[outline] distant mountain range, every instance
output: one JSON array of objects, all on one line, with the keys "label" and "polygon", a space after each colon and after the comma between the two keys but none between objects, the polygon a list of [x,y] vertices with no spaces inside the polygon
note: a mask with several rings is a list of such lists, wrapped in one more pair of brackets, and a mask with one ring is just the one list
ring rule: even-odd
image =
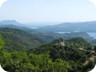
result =
[{"label": "distant mountain range", "polygon": [[0,21],[0,26],[3,25],[16,25],[19,24],[17,25],[22,24],[14,20],[2,20],[4,21]]},{"label": "distant mountain range", "polygon": [[27,27],[33,29],[31,28],[37,27],[39,31],[48,32],[79,32],[77,31],[82,32],[96,32],[96,21],[84,22],[77,22],[63,23],[60,24],[59,22],[42,22],[38,23],[40,22],[27,23],[23,24],[24,23],[20,23],[14,20],[3,20],[5,21],[0,21],[0,26],[5,26],[12,27],[10,26],[14,27],[11,25],[13,25],[16,27],[17,26],[21,27],[19,26],[23,27]]},{"label": "distant mountain range", "polygon": [[51,32],[73,32],[77,31],[84,32],[96,32],[96,21],[91,21],[93,22],[78,22],[70,23],[72,22],[68,23],[64,23],[56,25],[52,25],[39,28],[40,31]]},{"label": "distant mountain range", "polygon": [[[37,29],[32,29],[32,25],[30,26],[26,25],[28,24],[23,24],[18,22],[14,20],[3,20],[5,21],[0,21],[0,28],[10,28],[10,32],[11,30],[15,31],[12,29],[23,30],[24,32],[28,32],[26,33],[30,34],[40,40],[41,40],[46,43],[49,42],[53,41],[54,40],[59,38],[63,38],[67,40],[70,39],[78,37],[81,37],[86,40],[90,43],[94,45],[96,45],[96,40],[89,36],[86,32],[95,32],[96,30],[96,22],[95,21],[89,22],[85,22],[71,23],[64,23],[56,25],[51,25],[43,27],[41,27]],[[69,33],[59,34],[58,32],[71,32]]]},{"label": "distant mountain range", "polygon": [[4,21],[0,21],[0,26],[4,26],[7,25],[8,27],[12,25],[21,26],[25,27],[23,26],[28,27],[34,29],[35,29],[49,25],[47,26],[57,24],[61,23],[59,22],[38,22],[26,23],[22,23],[18,22],[15,20],[2,20]]}]

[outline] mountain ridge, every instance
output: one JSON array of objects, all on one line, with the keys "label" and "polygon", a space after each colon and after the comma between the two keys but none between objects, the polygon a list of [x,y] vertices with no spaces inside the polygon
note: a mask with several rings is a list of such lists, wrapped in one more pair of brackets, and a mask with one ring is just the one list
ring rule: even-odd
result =
[{"label": "mountain ridge", "polygon": [[83,22],[69,23],[64,23],[56,25],[48,26],[43,27],[39,28],[39,30],[47,32],[73,32],[77,31],[86,32],[96,32],[96,28],[95,30],[96,26],[96,21],[93,21],[89,22]]}]

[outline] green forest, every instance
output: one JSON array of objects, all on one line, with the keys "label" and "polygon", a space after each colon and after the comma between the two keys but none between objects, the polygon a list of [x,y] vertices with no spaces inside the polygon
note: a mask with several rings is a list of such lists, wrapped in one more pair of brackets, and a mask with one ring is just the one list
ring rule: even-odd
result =
[{"label": "green forest", "polygon": [[95,62],[94,56],[95,57],[96,46],[93,46],[88,42],[84,39],[80,37],[74,38],[68,40],[64,40],[64,38],[61,38],[55,39],[52,41],[48,41],[48,37],[50,39],[54,38],[50,36],[44,37],[44,35],[41,39],[41,36],[37,35],[36,36],[24,31],[18,29],[2,28],[0,30],[0,62],[4,70],[8,71],[9,72],[87,72],[94,68]]}]

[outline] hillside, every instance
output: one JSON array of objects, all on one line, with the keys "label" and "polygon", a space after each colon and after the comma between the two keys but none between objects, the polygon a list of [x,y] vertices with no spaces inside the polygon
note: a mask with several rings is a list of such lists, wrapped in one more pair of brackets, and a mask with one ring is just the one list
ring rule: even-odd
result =
[{"label": "hillside", "polygon": [[[61,46],[61,45],[64,45],[65,47],[68,47],[68,48],[74,48],[74,49],[78,49],[79,50],[79,48],[83,48],[87,50],[87,48],[91,48],[93,46],[88,42],[86,40],[80,37],[74,38],[68,40],[64,40],[63,38],[56,39],[50,43],[40,46],[40,48],[35,48],[35,49],[32,49],[32,51],[36,50],[38,54],[39,52],[42,53],[42,51],[43,51],[45,52],[51,49],[52,47],[51,46]],[[40,50],[36,50],[36,49],[40,49]],[[29,53],[31,50],[29,50]],[[43,50],[41,49],[44,48]],[[47,48],[49,48],[47,49]],[[45,47],[45,48],[44,47]],[[41,52],[40,52],[41,51]]]},{"label": "hillside", "polygon": [[81,33],[72,33],[68,34],[70,33],[66,34],[63,34],[63,35],[55,33],[50,32],[48,33],[40,32],[33,30],[29,31],[25,31],[20,29],[10,28],[0,28],[0,34],[5,41],[7,47],[10,47],[7,49],[12,51],[17,50],[25,50],[38,47],[39,46],[43,44],[49,43],[50,42],[56,39],[60,38],[64,38],[64,40],[67,40],[78,37],[82,37],[83,38],[89,42],[90,42],[91,39],[90,36],[89,36],[85,33],[79,32]]},{"label": "hillside", "polygon": [[[75,71],[73,72],[79,71],[84,72],[82,71],[86,72],[94,66],[92,65],[91,64],[89,68],[87,65],[85,66],[82,65],[87,61],[85,60],[89,59],[92,55],[91,50],[90,52],[88,51],[89,52],[85,51],[81,50],[78,48],[77,49],[75,43],[79,45],[82,45],[78,43],[81,42],[84,46],[84,49],[86,50],[88,48],[85,48],[88,44],[88,42],[81,38],[75,38],[67,41],[70,41],[68,42],[67,43],[68,43],[66,46],[66,43],[67,42],[62,39],[57,39],[54,41],[48,44],[46,44],[37,48],[29,50],[28,52],[30,55],[30,53],[39,55],[42,54],[46,54],[47,53],[51,59],[53,63],[57,61],[58,63],[61,59],[61,61],[64,61],[70,64],[70,69],[69,67],[68,72]],[[61,42],[64,42],[65,44],[65,46],[62,46]],[[72,45],[70,44],[74,43],[74,46],[72,47],[67,45]]]},{"label": "hillside", "polygon": [[89,48],[91,47],[91,44],[87,41],[84,39],[80,37],[76,37],[78,38],[73,38],[68,40],[65,42],[68,47],[79,48],[86,48],[84,49]]},{"label": "hillside", "polygon": [[[26,72],[30,72],[34,71],[41,72],[53,72],[51,71],[57,72],[61,71],[62,72],[76,72],[80,71],[82,72],[86,72],[94,67],[94,61],[89,61],[87,60],[89,59],[93,56],[92,47],[86,40],[80,37],[70,39],[66,40],[62,38],[59,37],[62,36],[55,33],[44,33],[35,31],[31,32],[25,31],[20,29],[8,28],[0,28],[0,60],[2,67],[6,70],[10,72],[22,72],[20,71]],[[89,62],[85,65],[85,64],[87,61]],[[82,46],[83,50],[80,49]],[[90,51],[89,49],[90,47]]]},{"label": "hillside", "polygon": [[84,39],[89,41],[93,38],[89,36],[90,35],[85,32],[69,32],[71,33],[66,33],[62,34],[65,39],[69,39],[79,37],[85,38]]},{"label": "hillside", "polygon": [[[20,23],[14,20],[3,20],[5,21],[0,21],[0,28],[8,28],[19,29],[31,34],[33,35],[31,36],[35,35],[33,36],[39,36],[36,38],[41,39],[44,41],[50,42],[54,40],[55,39],[61,38],[68,39],[79,37],[81,37],[88,41],[89,42],[93,45],[96,45],[95,40],[96,42],[96,40],[91,37],[85,32],[82,31],[81,27],[82,27],[87,30],[86,27],[88,27],[89,28],[89,26],[92,27],[95,27],[95,22],[82,22],[78,23],[80,22],[76,23],[64,23],[56,25],[48,26],[43,27],[38,29],[32,29],[32,24],[31,26],[27,26],[27,24]],[[64,30],[66,29],[70,30],[71,29],[73,30],[67,32],[71,32],[69,33],[62,33],[62,31],[55,31],[57,32],[53,31],[54,27],[56,29],[60,29],[58,28],[59,26],[63,28],[59,28]],[[78,29],[82,32],[75,32],[73,31],[77,31],[79,30],[74,30],[75,28]],[[49,29],[49,27],[52,27],[52,29]],[[48,29],[48,31],[46,31],[47,27]],[[70,27],[74,27],[74,28],[70,28]],[[43,29],[44,27],[45,29],[44,31]],[[90,30],[91,29],[93,28],[90,28]],[[65,32],[67,31],[65,31],[63,31]]]},{"label": "hillside", "polygon": [[16,28],[12,27],[14,28],[5,27],[4,28],[0,28],[0,34],[3,39],[4,39],[6,47],[7,47],[9,51],[13,51],[17,50],[18,51],[27,50],[33,48],[35,48],[41,45],[45,44],[54,40],[55,39],[59,38],[61,36],[59,34],[53,33],[44,33],[34,30],[31,29],[30,31],[30,29],[26,30],[27,29],[24,30]]},{"label": "hillside", "polygon": [[38,39],[37,37],[30,34],[24,31],[19,29],[7,28],[0,28],[0,35],[1,35],[5,42],[5,44],[9,51],[12,50],[10,51],[19,50],[17,51],[23,50],[27,50],[28,49],[37,47],[41,45],[42,43],[43,45],[43,41]]}]

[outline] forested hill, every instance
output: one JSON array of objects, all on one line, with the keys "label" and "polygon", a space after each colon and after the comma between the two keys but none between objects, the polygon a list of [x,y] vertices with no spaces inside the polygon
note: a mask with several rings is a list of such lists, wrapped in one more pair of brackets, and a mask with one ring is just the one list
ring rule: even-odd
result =
[{"label": "forested hill", "polygon": [[25,50],[37,47],[44,43],[41,39],[37,39],[39,38],[31,34],[19,29],[7,28],[0,28],[0,34],[5,42],[5,45],[9,51],[12,50],[10,51],[19,50],[17,51]]},{"label": "forested hill", "polygon": [[[73,37],[72,38],[70,34],[62,35],[54,33],[46,33],[40,32],[33,30],[30,31],[32,32],[28,31],[30,32],[19,29],[11,28],[0,28],[0,34],[4,40],[6,45],[7,48],[8,46],[8,50],[11,51],[17,50],[20,51],[21,50],[25,50],[38,47],[42,45],[43,44],[45,44],[50,42],[56,39],[61,38],[65,38],[63,39],[68,40],[74,38],[74,35],[76,35],[78,36],[75,36],[75,38],[80,36],[80,33],[79,36],[77,33],[73,34],[75,33],[71,33]],[[83,33],[81,37],[83,37],[83,38],[88,40],[89,39],[90,41],[90,37],[84,34],[83,36]],[[72,42],[75,40],[71,40]],[[84,45],[86,43],[85,41]],[[89,46],[88,43],[87,45]],[[82,43],[82,40],[81,41]],[[78,42],[79,44],[79,41]]]},{"label": "forested hill", "polygon": [[[37,29],[32,29],[32,25],[30,26],[26,25],[28,24],[23,24],[18,22],[14,20],[3,20],[5,21],[0,21],[0,28],[9,28],[22,30],[28,33],[31,33],[33,35],[31,36],[36,36],[38,39],[49,42],[53,41],[55,39],[62,38],[62,37],[66,39],[69,39],[77,37],[81,37],[90,42],[91,44],[96,45],[95,41],[96,43],[96,40],[93,40],[93,38],[89,36],[86,32],[83,32],[81,28],[80,31],[81,29],[81,32],[73,32],[75,31],[79,31],[77,30],[72,31],[74,28],[69,28],[71,27],[75,27],[75,29],[77,25],[77,27],[79,26],[80,27],[81,26],[82,28],[81,24],[82,23],[83,23],[83,22],[80,23],[69,23],[65,24],[67,23],[55,25],[49,26],[46,28],[46,27],[41,28]],[[69,27],[68,30],[73,29],[70,31],[69,32],[71,33],[67,33],[61,34],[57,32],[63,32],[63,31],[56,31],[56,32],[51,30],[55,29],[53,28],[58,29],[60,28],[55,28],[57,27],[62,27],[59,29],[65,30],[68,26]],[[89,27],[86,26],[90,26],[90,27],[92,26],[89,25],[93,24],[93,26],[92,27],[93,27],[94,26],[95,28],[95,22],[84,22],[84,29],[86,29],[86,27],[89,28]],[[49,27],[52,27],[52,29],[49,29]],[[48,31],[46,31],[46,30],[48,27]],[[45,30],[41,30],[44,28]],[[64,31],[64,33],[65,32],[67,31]],[[78,28],[76,28],[78,29],[80,28]],[[92,30],[93,28],[91,28]],[[64,27],[66,28],[63,28]]]},{"label": "forested hill", "polygon": [[20,29],[16,28],[3,27],[5,28],[0,28],[0,35],[3,39],[5,42],[5,44],[7,48],[5,49],[8,49],[10,51],[19,51],[26,50],[38,47],[49,42],[53,41],[53,40],[58,38],[61,37],[59,34],[51,33],[44,33],[34,30],[30,29],[30,28],[26,30],[26,27],[25,30]]},{"label": "forested hill", "polygon": [[89,48],[93,46],[86,40],[81,37],[76,37],[78,38],[73,38],[68,40],[65,42],[68,47],[79,48],[86,48],[84,49]]},{"label": "forested hill", "polygon": [[[70,68],[65,70],[68,70],[64,72],[69,72],[73,71],[74,72],[78,71],[82,72],[86,72],[91,69],[94,65],[93,62],[92,62],[87,65],[82,65],[93,55],[91,51],[88,51],[86,50],[90,48],[88,47],[92,48],[90,44],[88,42],[81,38],[75,38],[67,41],[68,44],[66,46],[66,41],[65,41],[61,38],[59,39],[57,39],[52,42],[48,44],[43,45],[37,48],[29,50],[28,53],[40,55],[45,54],[45,55],[48,54],[50,59],[51,59],[54,64],[54,62],[58,62],[62,61],[62,62],[64,61],[69,64],[70,64]],[[80,50],[80,48],[76,48],[76,44],[78,47],[81,45],[83,46],[84,50]],[[56,70],[61,70],[57,68]],[[61,67],[62,68],[65,66]],[[64,71],[63,68],[62,70]],[[79,43],[80,41],[80,45]],[[70,46],[71,45],[73,46]],[[58,65],[57,66],[58,68]]]},{"label": "forested hill", "polygon": [[[62,39],[64,38],[60,38],[55,40],[50,43],[43,45],[38,48],[33,49],[29,50],[29,52],[33,51],[31,52],[36,51],[36,53],[42,53],[44,50],[44,52],[48,51],[52,49],[52,46],[56,46],[54,47],[58,46],[56,47],[61,46],[65,46],[69,48],[79,49],[78,50],[81,48],[86,49],[86,50],[90,48],[91,50],[92,46],[92,45],[84,39],[80,37],[76,37],[78,38],[74,38],[67,40]],[[40,49],[40,50],[39,51],[39,49]]]},{"label": "forested hill", "polygon": [[[9,72],[87,72],[93,68],[95,63],[95,54],[96,50],[92,45],[91,43],[92,38],[87,34],[84,32],[75,32],[62,34],[51,32],[46,32],[35,30],[29,28],[29,29],[25,27],[15,27],[13,23],[13,26],[6,26],[6,22],[4,27],[1,26],[0,29],[0,63],[5,70]],[[95,43],[95,39],[94,41],[92,41],[94,43]],[[14,21],[11,22],[14,23]],[[9,21],[8,23],[10,23]],[[90,60],[91,59],[93,60]]]},{"label": "forested hill", "polygon": [[[2,67],[6,70],[10,72],[60,72],[79,72],[77,71],[84,72],[88,72],[88,70],[91,70],[94,66],[94,60],[89,61],[88,60],[89,59],[93,56],[93,52],[91,51],[95,51],[91,48],[93,47],[84,39],[80,37],[74,38],[68,40],[64,40],[64,38],[55,39],[54,36],[49,36],[51,35],[36,33],[32,33],[17,29],[9,28],[1,28],[0,31],[0,60]],[[51,41],[48,42],[48,39],[50,39]],[[53,42],[51,39],[55,40]],[[82,50],[80,49],[81,47],[83,48]],[[88,61],[88,62],[86,65],[87,60]],[[38,35],[40,34],[40,36]]]}]

